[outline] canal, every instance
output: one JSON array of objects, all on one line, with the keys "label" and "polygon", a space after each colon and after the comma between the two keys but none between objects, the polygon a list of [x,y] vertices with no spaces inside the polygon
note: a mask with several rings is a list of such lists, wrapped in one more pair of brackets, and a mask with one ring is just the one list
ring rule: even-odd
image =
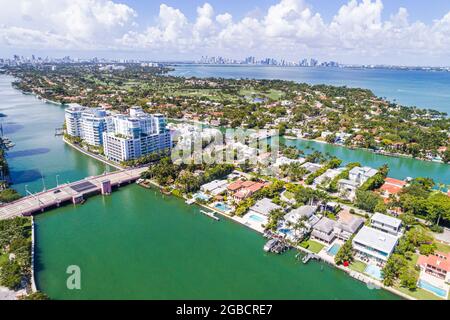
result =
[{"label": "canal", "polygon": [[[199,213],[199,208],[186,206],[183,201],[173,198],[164,198],[158,193],[133,185],[124,188],[108,197],[93,197],[83,206],[68,206],[36,216],[36,279],[39,288],[55,299],[201,299],[254,299],[258,298],[277,299],[398,299],[394,294],[381,290],[372,290],[340,271],[315,261],[306,266],[294,260],[294,252],[279,256],[270,255],[263,252],[264,239],[253,231],[226,219],[216,222]],[[56,185],[56,175],[61,183],[67,180],[72,181],[111,170],[103,164],[89,158],[64,145],[60,137],[54,137],[54,129],[61,126],[64,118],[63,107],[43,103],[32,96],[23,95],[10,87],[11,77],[0,76],[0,112],[6,115],[2,120],[5,133],[17,145],[8,156],[15,188],[24,193],[26,188],[33,192]],[[68,290],[66,284],[68,267],[74,265],[81,268],[81,290]]]}]

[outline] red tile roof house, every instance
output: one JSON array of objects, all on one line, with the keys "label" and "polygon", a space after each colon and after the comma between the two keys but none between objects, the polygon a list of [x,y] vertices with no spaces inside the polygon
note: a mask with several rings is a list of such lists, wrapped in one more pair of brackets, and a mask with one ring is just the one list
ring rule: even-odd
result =
[{"label": "red tile roof house", "polygon": [[418,260],[417,265],[419,265],[422,271],[433,276],[446,281],[448,284],[450,281],[450,255],[448,252],[447,254],[439,252],[435,252],[437,253],[427,256],[421,255]]},{"label": "red tile roof house", "polygon": [[265,187],[265,183],[250,181],[245,181],[239,180],[230,184],[227,188],[230,195],[233,199],[234,201],[239,202],[249,197],[258,191]]},{"label": "red tile roof house", "polygon": [[389,178],[389,177],[385,179],[385,183],[380,187],[380,193],[383,197],[387,198],[391,195],[396,195],[400,193],[403,188],[407,183],[404,181],[391,178]]}]

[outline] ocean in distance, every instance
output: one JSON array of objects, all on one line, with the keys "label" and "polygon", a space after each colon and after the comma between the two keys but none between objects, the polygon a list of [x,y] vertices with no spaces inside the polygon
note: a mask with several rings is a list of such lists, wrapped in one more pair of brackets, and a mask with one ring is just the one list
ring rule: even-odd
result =
[{"label": "ocean in distance", "polygon": [[277,79],[312,84],[322,84],[363,88],[372,90],[375,95],[406,106],[415,106],[420,108],[436,110],[450,114],[450,72],[438,71],[416,70],[352,68],[330,68],[318,67],[314,68],[294,67],[255,66],[241,65],[211,65],[187,64],[185,65],[174,65],[175,70],[169,74],[176,76],[205,78],[210,77],[215,77],[235,79],[245,78],[254,79]]}]

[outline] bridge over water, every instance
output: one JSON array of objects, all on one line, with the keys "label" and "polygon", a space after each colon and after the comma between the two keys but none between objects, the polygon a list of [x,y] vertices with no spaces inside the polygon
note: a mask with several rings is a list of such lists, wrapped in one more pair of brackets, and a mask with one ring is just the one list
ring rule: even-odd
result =
[{"label": "bridge over water", "polygon": [[0,206],[0,219],[8,219],[20,216],[29,216],[34,214],[43,212],[48,209],[56,207],[66,203],[72,203],[76,204],[82,202],[88,196],[99,193],[108,194],[112,193],[112,188],[131,183],[139,179],[140,175],[148,169],[145,167],[112,172],[98,176],[88,177],[83,180],[67,184],[61,185],[55,188],[38,193],[29,195],[11,203]]}]

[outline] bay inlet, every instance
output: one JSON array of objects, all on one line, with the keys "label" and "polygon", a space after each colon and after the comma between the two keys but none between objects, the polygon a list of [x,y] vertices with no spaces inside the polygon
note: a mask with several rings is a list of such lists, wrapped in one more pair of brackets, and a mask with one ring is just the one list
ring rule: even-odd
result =
[{"label": "bay inlet", "polygon": [[[298,299],[399,299],[388,291],[371,289],[341,271],[318,262],[305,265],[295,260],[293,252],[278,256],[267,254],[262,250],[265,241],[260,235],[226,219],[217,222],[199,213],[200,208],[187,206],[179,199],[163,196],[158,192],[133,185],[122,189],[110,196],[90,198],[84,206],[67,206],[37,216],[35,220],[36,230],[36,279],[37,287],[55,299]],[[66,146],[60,137],[54,137],[54,129],[61,126],[64,118],[64,108],[45,103],[11,88],[12,77],[0,76],[0,112],[7,116],[3,119],[5,134],[17,144],[8,157],[12,173],[13,186],[25,195],[25,187],[32,192],[41,191],[44,186],[48,188],[67,181],[74,181],[113,169]],[[80,266],[82,274],[82,290],[68,290],[66,286],[66,268],[71,265]]]}]

